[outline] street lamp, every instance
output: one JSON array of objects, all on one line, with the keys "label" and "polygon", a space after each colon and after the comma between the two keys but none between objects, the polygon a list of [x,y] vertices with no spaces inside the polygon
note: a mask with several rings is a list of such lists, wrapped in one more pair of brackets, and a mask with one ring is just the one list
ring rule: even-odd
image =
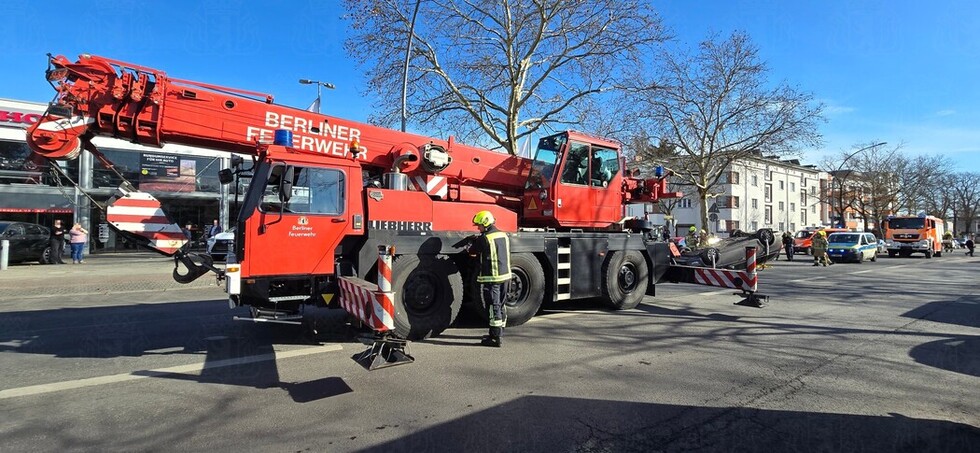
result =
[{"label": "street lamp", "polygon": [[[861,148],[847,155],[841,162],[832,176],[836,186],[836,200],[831,200],[837,202],[837,208],[840,215],[840,220],[843,225],[846,222],[844,218],[845,212],[844,205],[844,195],[843,191],[845,182],[841,175],[847,162],[859,154],[864,151],[888,144],[885,142],[879,142]],[[868,228],[866,224],[864,228]]]},{"label": "street lamp", "polygon": [[299,83],[307,85],[312,84],[317,84],[317,97],[314,103],[315,107],[315,112],[320,114],[321,94],[321,87],[329,89],[334,89],[335,85],[331,83],[314,80],[306,79],[300,79]]}]

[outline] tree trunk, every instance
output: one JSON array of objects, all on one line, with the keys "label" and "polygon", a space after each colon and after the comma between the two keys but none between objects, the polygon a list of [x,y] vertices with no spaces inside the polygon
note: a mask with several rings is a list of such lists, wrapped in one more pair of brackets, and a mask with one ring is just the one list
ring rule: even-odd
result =
[{"label": "tree trunk", "polygon": [[706,188],[698,187],[697,189],[699,198],[700,212],[701,228],[709,231],[708,224],[708,216],[707,212],[708,210],[707,201],[708,189]]}]

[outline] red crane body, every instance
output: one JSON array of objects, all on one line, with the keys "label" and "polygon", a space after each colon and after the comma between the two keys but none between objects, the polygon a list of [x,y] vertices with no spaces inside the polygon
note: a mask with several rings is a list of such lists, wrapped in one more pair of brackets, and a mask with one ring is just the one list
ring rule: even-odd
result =
[{"label": "red crane body", "polygon": [[[158,147],[170,142],[253,156],[250,185],[236,222],[235,261],[224,272],[181,251],[186,242],[176,225],[167,225],[166,216],[153,196],[131,189],[108,207],[107,217],[117,230],[142,236],[146,246],[176,257],[192,271],[187,275],[173,274],[178,281],[188,282],[211,270],[228,279],[228,291],[234,304],[252,306],[254,317],[281,320],[283,315],[295,316],[298,304],[329,300],[344,276],[366,277],[371,271],[378,243],[401,249],[394,262],[395,279],[411,275],[395,285],[395,305],[404,308],[394,320],[401,336],[421,337],[445,328],[456,315],[462,278],[470,279],[467,261],[460,255],[464,238],[476,232],[471,219],[478,210],[492,211],[501,229],[515,233],[516,266],[528,268],[514,276],[527,304],[510,319],[519,324],[534,314],[548,291],[552,300],[598,296],[611,285],[638,285],[618,290],[616,308],[637,304],[648,283],[654,284],[666,271],[667,246],[634,234],[646,229],[626,225],[625,205],[681,196],[667,191],[665,175],[643,180],[627,171],[618,143],[570,130],[541,139],[535,158],[524,158],[445,140],[435,139],[274,104],[271,95],[167,77],[163,71],[84,54],[75,63],[62,56],[50,57],[47,77],[58,92],[44,117],[27,130],[28,145],[41,157],[73,159],[86,148],[107,165],[111,165],[91,143],[93,136],[109,136]],[[565,275],[580,262],[581,278]],[[431,307],[451,310],[449,317]],[[419,268],[432,274],[417,276]]]}]

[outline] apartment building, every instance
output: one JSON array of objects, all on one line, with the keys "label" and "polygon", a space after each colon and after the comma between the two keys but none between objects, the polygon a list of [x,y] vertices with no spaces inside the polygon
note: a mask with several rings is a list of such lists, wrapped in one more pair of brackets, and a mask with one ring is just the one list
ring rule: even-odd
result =
[{"label": "apartment building", "polygon": [[[777,231],[794,231],[808,227],[825,226],[829,224],[829,210],[825,195],[829,176],[811,165],[803,165],[796,159],[783,160],[759,155],[734,162],[726,170],[719,185],[712,190],[718,195],[707,199],[709,223],[706,227],[711,233],[724,236],[735,230],[751,231],[761,228],[771,228]],[[690,226],[705,227],[700,224],[699,215],[700,211],[696,193],[692,188],[676,184],[673,186],[685,193],[685,197],[667,205],[667,209],[650,216],[652,221],[670,223],[676,235],[684,235]]]}]

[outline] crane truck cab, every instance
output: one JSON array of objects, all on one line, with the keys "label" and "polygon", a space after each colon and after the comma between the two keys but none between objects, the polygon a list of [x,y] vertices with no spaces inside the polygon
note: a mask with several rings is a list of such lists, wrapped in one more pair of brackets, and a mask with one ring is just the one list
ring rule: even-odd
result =
[{"label": "crane truck cab", "polygon": [[922,214],[916,216],[889,216],[884,223],[885,230],[884,234],[885,246],[889,257],[901,256],[907,257],[914,253],[921,253],[927,258],[942,256],[942,238],[945,232],[943,220],[936,217]]}]

